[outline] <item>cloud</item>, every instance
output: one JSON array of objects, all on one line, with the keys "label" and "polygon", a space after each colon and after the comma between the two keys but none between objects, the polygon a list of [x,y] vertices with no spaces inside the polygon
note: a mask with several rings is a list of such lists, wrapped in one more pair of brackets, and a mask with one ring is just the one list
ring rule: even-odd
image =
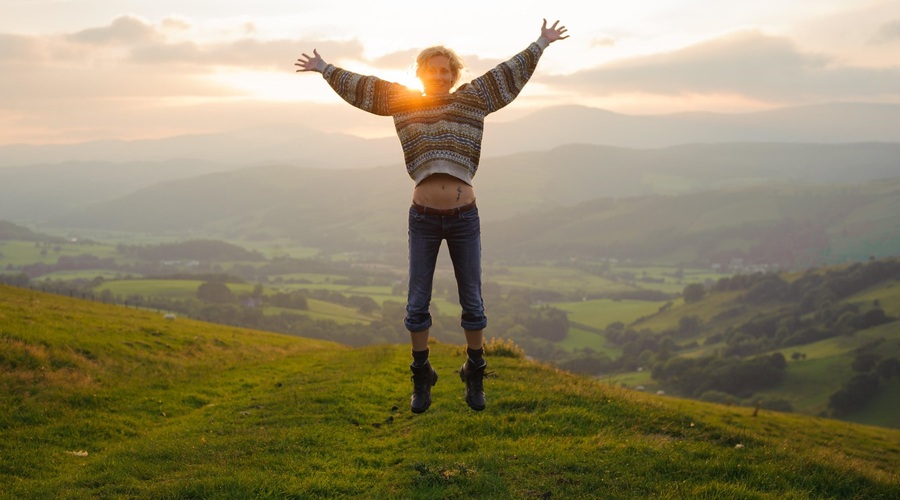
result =
[{"label": "cloud", "polygon": [[5,34],[0,33],[0,62],[17,61],[30,61],[42,57],[42,52],[40,44],[37,38],[25,35]]},{"label": "cloud", "polygon": [[668,53],[645,56],[611,63],[553,80],[557,83],[576,88],[583,92],[604,95],[636,92],[671,96],[705,94],[733,94],[775,102],[786,102],[810,99],[839,99],[900,94],[900,68],[894,67],[883,68],[843,67],[825,55],[801,52],[789,38],[766,35],[756,29],[734,33]]},{"label": "cloud", "polygon": [[591,40],[591,47],[611,47],[615,46],[617,42],[614,38],[610,37],[606,37],[602,38],[596,39]]},{"label": "cloud", "polygon": [[88,29],[71,34],[66,37],[72,41],[100,45],[114,43],[130,44],[151,42],[162,38],[155,27],[140,19],[132,16],[122,16],[115,19],[109,26]]},{"label": "cloud", "polygon": [[880,26],[879,30],[873,38],[872,43],[880,44],[900,41],[900,19],[896,19]]},{"label": "cloud", "polygon": [[[126,66],[171,66],[183,71],[206,73],[221,67],[261,70],[269,69],[279,71],[290,69],[301,52],[317,48],[331,60],[348,59],[363,60],[363,45],[357,40],[330,41],[295,39],[268,40],[255,37],[256,27],[251,23],[241,24],[240,29],[244,36],[238,39],[200,42],[188,41],[183,35],[192,29],[190,22],[181,18],[167,17],[157,26],[131,16],[122,16],[112,21],[109,25],[62,35],[34,35],[0,34],[0,63],[14,61],[32,64],[36,66],[62,61],[68,66],[91,63],[101,60],[108,64],[121,65],[124,72]],[[167,35],[174,33],[177,37],[173,39]]]},{"label": "cloud", "polygon": [[393,69],[406,69],[415,64],[415,60],[420,51],[419,49],[409,49],[407,50],[395,52],[382,56],[371,61],[373,65],[380,68]]},{"label": "cloud", "polygon": [[178,31],[186,31],[191,29],[192,25],[190,21],[186,19],[174,16],[169,16],[161,21],[161,27],[167,30]]},{"label": "cloud", "polygon": [[347,58],[360,59],[363,51],[362,45],[359,41],[313,42],[286,39],[278,40],[260,40],[252,38],[244,38],[235,41],[206,44],[191,42],[163,43],[138,46],[131,49],[129,62],[139,64],[166,65],[189,65],[208,68],[219,67],[234,67],[248,69],[271,69],[280,70],[290,67],[303,51],[310,52],[316,47],[323,57],[327,56],[329,61]]},{"label": "cloud", "polygon": [[[106,25],[63,34],[22,34],[0,33],[0,92],[0,142],[102,137],[161,135],[166,131],[210,128],[218,122],[240,127],[241,116],[223,118],[227,113],[216,113],[216,120],[192,116],[200,103],[205,109],[236,109],[237,103],[252,100],[255,96],[239,84],[235,86],[219,76],[224,73],[252,79],[267,72],[273,75],[271,83],[277,86],[294,75],[294,63],[302,52],[311,53],[314,47],[330,62],[349,60],[365,61],[362,42],[354,39],[325,41],[309,38],[263,39],[250,23],[236,24],[237,38],[212,38],[185,19],[170,16],[154,24],[131,16],[122,16]],[[296,78],[296,95],[327,91],[314,78]],[[268,113],[254,112],[258,120],[280,116],[276,107],[259,102],[259,106],[240,107],[241,110],[265,109]]]}]

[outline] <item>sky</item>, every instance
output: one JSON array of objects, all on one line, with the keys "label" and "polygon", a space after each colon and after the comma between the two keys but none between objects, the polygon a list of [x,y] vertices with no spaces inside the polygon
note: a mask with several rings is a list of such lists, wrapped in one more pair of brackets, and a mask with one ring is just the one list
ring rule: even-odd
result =
[{"label": "sky", "polygon": [[542,19],[561,20],[571,38],[554,43],[543,54],[536,73],[515,103],[489,119],[510,120],[546,106],[579,104],[627,114],[663,114],[679,112],[742,113],[791,106],[839,102],[900,103],[900,1],[868,0],[755,0],[529,1],[457,0],[450,2],[344,0],[339,2],[296,0],[0,0],[0,144],[52,144],[114,139],[133,140],[232,130],[282,123],[371,137],[393,135],[390,119],[369,116],[342,103],[317,73],[296,73],[293,64],[301,54],[316,48],[327,62],[358,72],[414,86],[414,56],[425,47],[441,44],[453,48],[468,64],[463,83],[516,54],[539,36]]}]

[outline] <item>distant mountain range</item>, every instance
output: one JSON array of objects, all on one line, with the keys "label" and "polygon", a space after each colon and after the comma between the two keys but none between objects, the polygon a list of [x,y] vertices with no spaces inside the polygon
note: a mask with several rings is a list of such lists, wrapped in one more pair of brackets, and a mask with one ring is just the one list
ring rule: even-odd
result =
[{"label": "distant mountain range", "polygon": [[597,144],[641,149],[700,143],[766,142],[793,143],[900,142],[900,105],[870,104],[830,104],[788,108],[743,114],[689,113],[638,116],[622,115],[590,107],[569,106],[548,108],[518,120],[490,126],[487,130],[484,152],[487,156],[510,154],[524,150],[544,150],[566,144]]},{"label": "distant mountain range", "polygon": [[[492,116],[485,133],[484,158],[530,151],[542,151],[569,144],[592,144],[643,149],[695,143],[768,142],[797,143],[900,142],[900,105],[880,104],[829,104],[741,114],[689,113],[662,115],[631,116],[583,106],[552,107],[512,121],[502,122]],[[222,164],[222,169],[276,163],[294,164],[299,166],[334,169],[402,165],[402,154],[396,137],[365,139],[351,135],[321,132],[314,123],[263,126],[225,133],[188,135],[152,140],[122,141],[96,141],[76,144],[0,146],[0,167],[52,164],[74,161],[127,163],[178,160],[195,160]],[[391,120],[384,118],[385,136],[393,130]]]},{"label": "distant mountain range", "polygon": [[[530,258],[594,255],[636,255],[676,262],[683,258],[696,262],[722,258],[728,252],[787,262],[797,259],[816,264],[866,255],[900,255],[900,106],[847,104],[809,107],[739,115],[689,114],[641,117],[625,116],[585,107],[552,108],[515,121],[493,123],[487,128],[484,154],[476,181],[483,222],[492,229],[494,251]],[[0,201],[0,220],[61,228],[164,233],[172,236],[198,234],[241,239],[292,238],[307,245],[340,249],[367,249],[370,243],[396,245],[403,254],[405,215],[413,184],[406,175],[396,138],[366,139],[293,126],[271,126],[231,133],[143,141],[49,146],[0,146]],[[793,232],[805,238],[777,248]]]}]

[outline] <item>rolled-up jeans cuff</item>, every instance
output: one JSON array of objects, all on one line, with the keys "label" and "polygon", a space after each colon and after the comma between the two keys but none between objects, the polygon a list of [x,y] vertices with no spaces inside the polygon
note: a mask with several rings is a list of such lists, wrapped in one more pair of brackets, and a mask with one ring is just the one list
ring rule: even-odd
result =
[{"label": "rolled-up jeans cuff", "polygon": [[475,331],[484,330],[487,325],[487,321],[486,317],[482,317],[482,319],[474,321],[462,320],[461,323],[461,327],[466,330]]},{"label": "rolled-up jeans cuff", "polygon": [[408,317],[406,319],[404,323],[407,330],[412,333],[419,332],[426,330],[431,328],[432,324],[432,319],[430,313],[424,320],[420,319],[412,320]]}]

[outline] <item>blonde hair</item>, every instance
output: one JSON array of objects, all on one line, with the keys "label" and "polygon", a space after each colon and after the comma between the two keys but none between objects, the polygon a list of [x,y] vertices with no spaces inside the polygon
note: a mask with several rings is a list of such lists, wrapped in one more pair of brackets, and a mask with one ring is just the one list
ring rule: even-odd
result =
[{"label": "blonde hair", "polygon": [[450,62],[450,67],[452,75],[452,86],[456,86],[461,76],[462,71],[465,67],[461,58],[451,49],[441,46],[434,46],[425,49],[420,52],[416,59],[416,76],[421,79],[422,72],[431,58],[437,56],[443,56],[448,58]]}]

